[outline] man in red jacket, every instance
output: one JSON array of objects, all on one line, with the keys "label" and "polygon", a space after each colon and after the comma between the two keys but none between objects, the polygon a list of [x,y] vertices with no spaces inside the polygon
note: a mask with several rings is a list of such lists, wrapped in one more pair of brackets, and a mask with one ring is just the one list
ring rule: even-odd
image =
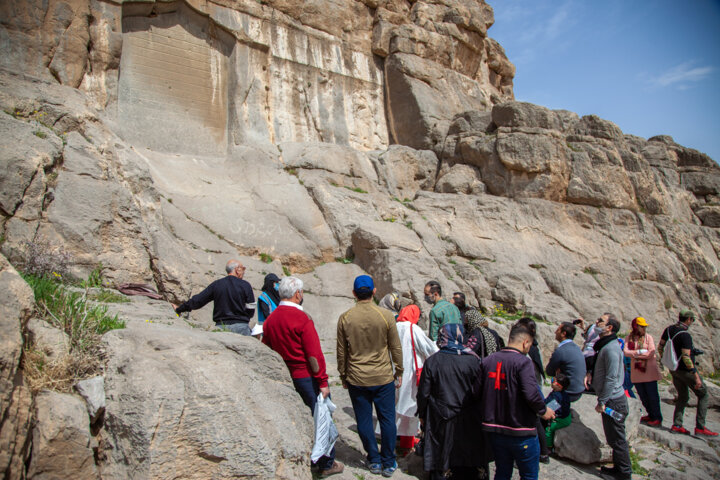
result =
[{"label": "man in red jacket", "polygon": [[[281,355],[289,370],[295,389],[313,413],[319,392],[326,398],[330,393],[324,356],[313,321],[303,310],[301,304],[303,300],[303,282],[295,277],[285,277],[280,282],[278,292],[281,300],[278,306],[263,323],[263,337],[262,342]],[[335,452],[334,447],[329,456],[321,457],[317,463],[322,478],[344,471],[344,464],[334,460]]]}]

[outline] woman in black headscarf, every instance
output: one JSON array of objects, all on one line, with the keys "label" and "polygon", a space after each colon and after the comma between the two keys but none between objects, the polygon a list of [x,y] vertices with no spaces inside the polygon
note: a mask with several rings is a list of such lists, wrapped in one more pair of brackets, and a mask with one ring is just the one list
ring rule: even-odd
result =
[{"label": "woman in black headscarf", "polygon": [[258,324],[261,325],[274,309],[279,305],[280,300],[277,288],[280,278],[276,275],[270,272],[265,278],[261,293],[258,298]]},{"label": "woman in black headscarf", "polygon": [[423,457],[425,470],[430,472],[432,480],[444,478],[476,480],[488,478],[488,458],[482,431],[477,395],[472,388],[481,372],[481,359],[473,352],[463,346],[463,327],[459,324],[447,324],[440,329],[438,342],[439,352],[427,358],[423,368],[417,396],[418,415],[423,425],[424,435]]}]

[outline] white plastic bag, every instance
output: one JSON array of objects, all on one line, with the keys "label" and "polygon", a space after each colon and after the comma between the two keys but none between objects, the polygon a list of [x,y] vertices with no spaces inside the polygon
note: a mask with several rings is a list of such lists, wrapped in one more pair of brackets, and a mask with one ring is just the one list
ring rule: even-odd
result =
[{"label": "white plastic bag", "polygon": [[335,404],[329,398],[324,398],[321,392],[317,399],[314,412],[315,434],[315,440],[311,455],[311,462],[317,462],[322,456],[326,456],[330,454],[338,437],[338,431],[332,419],[332,414],[336,408]]}]

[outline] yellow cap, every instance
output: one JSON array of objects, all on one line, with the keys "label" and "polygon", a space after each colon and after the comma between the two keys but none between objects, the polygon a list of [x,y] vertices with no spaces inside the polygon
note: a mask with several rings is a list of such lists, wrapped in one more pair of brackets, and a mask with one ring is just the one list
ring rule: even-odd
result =
[{"label": "yellow cap", "polygon": [[647,321],[642,317],[637,317],[635,318],[637,326],[642,326],[647,327],[648,325]]}]

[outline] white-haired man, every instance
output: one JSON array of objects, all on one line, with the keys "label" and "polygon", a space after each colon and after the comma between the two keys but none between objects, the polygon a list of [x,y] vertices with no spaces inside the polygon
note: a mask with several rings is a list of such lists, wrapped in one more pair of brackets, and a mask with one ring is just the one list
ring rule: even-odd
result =
[{"label": "white-haired man", "polygon": [[[281,300],[278,306],[267,318],[263,324],[263,342],[280,355],[288,367],[295,389],[313,413],[319,392],[326,398],[330,393],[324,356],[313,321],[304,311],[301,305],[303,298],[303,282],[295,277],[285,277],[280,281],[278,291]],[[329,455],[320,458],[317,462],[321,477],[326,477],[343,471],[344,465],[340,462],[334,460],[335,450],[333,449]]]},{"label": "white-haired man", "polygon": [[256,304],[252,288],[248,282],[243,279],[245,268],[239,260],[228,260],[225,268],[228,276],[213,282],[204,290],[179,306],[173,306],[177,315],[201,308],[211,301],[214,301],[213,312],[213,320],[217,326],[226,330],[244,335],[250,335],[249,321],[253,317]]}]

